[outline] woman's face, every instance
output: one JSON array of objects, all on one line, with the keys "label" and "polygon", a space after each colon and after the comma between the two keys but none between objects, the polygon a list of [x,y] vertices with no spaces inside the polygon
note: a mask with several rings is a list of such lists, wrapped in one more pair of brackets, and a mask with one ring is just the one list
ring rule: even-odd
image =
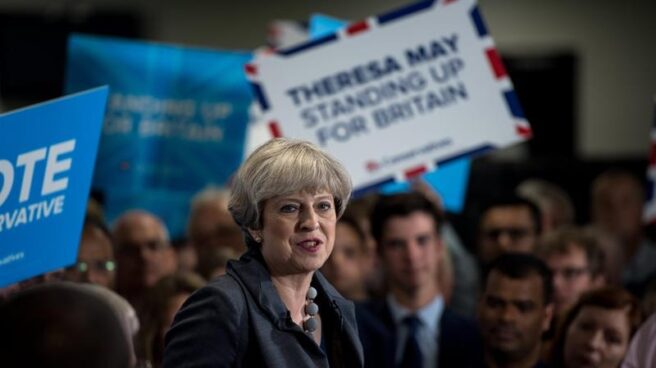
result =
[{"label": "woman's face", "polygon": [[618,367],[626,352],[630,336],[629,322],[626,309],[609,309],[593,306],[585,306],[580,311],[566,332],[564,351],[564,359],[566,367],[571,368],[578,367],[613,368]]},{"label": "woman's face", "polygon": [[348,223],[338,222],[336,228],[336,238],[333,252],[321,271],[336,288],[339,292],[348,297],[352,297],[353,293],[358,291],[364,287],[364,272],[363,261],[365,256],[362,241],[357,232]]},{"label": "woman's face", "polygon": [[253,232],[262,238],[262,254],[273,276],[281,276],[314,272],[322,266],[329,256],[333,248],[335,236],[336,213],[333,195],[325,190],[314,193],[302,191],[288,195],[273,197],[265,202],[262,215],[262,230]]}]

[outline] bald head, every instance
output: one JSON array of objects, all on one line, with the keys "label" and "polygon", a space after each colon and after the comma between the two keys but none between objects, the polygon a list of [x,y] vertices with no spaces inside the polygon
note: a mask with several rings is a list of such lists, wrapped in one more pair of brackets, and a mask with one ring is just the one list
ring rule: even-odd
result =
[{"label": "bald head", "polygon": [[125,213],[116,220],[113,230],[113,235],[116,246],[117,269],[116,280],[117,290],[129,298],[130,294],[139,293],[145,288],[151,287],[161,278],[176,271],[177,265],[175,253],[170,244],[168,232],[163,222],[153,214],[142,210],[133,210]]}]

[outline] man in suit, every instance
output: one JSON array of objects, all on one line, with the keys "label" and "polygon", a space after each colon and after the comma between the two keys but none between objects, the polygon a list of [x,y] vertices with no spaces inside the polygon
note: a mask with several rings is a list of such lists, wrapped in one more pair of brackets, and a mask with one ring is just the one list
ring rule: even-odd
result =
[{"label": "man in suit", "polygon": [[365,352],[365,365],[369,367],[414,367],[418,368],[437,367],[480,367],[481,349],[477,328],[473,322],[457,315],[446,306],[438,280],[439,266],[444,255],[444,245],[439,231],[442,221],[440,213],[429,200],[417,193],[408,193],[381,197],[374,207],[371,216],[371,228],[385,273],[389,292],[383,300],[371,301],[358,306],[358,319],[361,338]]}]

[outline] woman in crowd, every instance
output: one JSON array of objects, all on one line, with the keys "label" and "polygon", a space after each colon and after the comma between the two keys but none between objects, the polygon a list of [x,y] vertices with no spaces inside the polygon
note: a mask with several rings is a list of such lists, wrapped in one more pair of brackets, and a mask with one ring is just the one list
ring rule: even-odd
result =
[{"label": "woman in crowd", "polygon": [[584,294],[567,315],[559,329],[554,345],[551,362],[553,367],[574,368],[590,367],[599,368],[614,368],[619,366],[626,353],[631,337],[637,329],[641,319],[638,301],[629,292],[617,287],[605,287]]},{"label": "woman in crowd", "polygon": [[212,282],[191,296],[179,311],[167,336],[164,363],[165,367],[193,366],[198,367],[358,367],[363,366],[363,354],[356,330],[353,304],[342,298],[317,270],[324,264],[333,249],[336,222],[343,212],[351,192],[351,180],[342,165],[309,143],[293,140],[275,139],[258,148],[244,163],[235,177],[229,208],[233,217],[242,229],[249,249],[238,261],[229,263],[227,274]]},{"label": "woman in crowd", "polygon": [[365,235],[363,231],[355,218],[347,214],[340,219],[336,227],[336,238],[333,252],[330,257],[321,270],[326,277],[342,295],[351,300],[356,301],[364,301],[368,298],[365,282],[367,276],[366,272],[367,248]]}]

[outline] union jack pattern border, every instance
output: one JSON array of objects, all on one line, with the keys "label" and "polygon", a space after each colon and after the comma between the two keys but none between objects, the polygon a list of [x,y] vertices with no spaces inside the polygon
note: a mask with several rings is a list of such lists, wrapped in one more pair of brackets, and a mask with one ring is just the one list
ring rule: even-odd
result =
[{"label": "union jack pattern border", "polygon": [[[425,0],[376,16],[352,23],[345,28],[328,35],[288,48],[266,50],[263,54],[275,54],[285,57],[292,57],[296,54],[336,42],[341,39],[356,36],[377,27],[381,27],[417,13],[431,9],[440,0]],[[471,20],[479,38],[486,46],[485,53],[495,79],[504,86],[502,93],[510,114],[515,120],[515,131],[518,136],[527,139],[532,136],[532,130],[525,117],[518,99],[508,75],[480,13],[478,6],[473,6],[469,13]],[[411,179],[428,171],[434,165],[438,167],[452,161],[471,156],[476,156],[496,148],[492,143],[486,143],[468,150],[457,153],[432,163],[411,167],[404,170],[396,176],[389,176],[367,185],[354,192],[352,196],[357,197],[399,179]],[[254,93],[264,114],[270,109],[270,104],[263,90],[257,81],[258,72],[256,65],[251,63],[245,66],[245,72],[253,88]],[[268,122],[268,128],[272,137],[282,137],[283,133],[277,121],[272,120]],[[441,5],[446,6],[459,0],[442,0]]]}]

